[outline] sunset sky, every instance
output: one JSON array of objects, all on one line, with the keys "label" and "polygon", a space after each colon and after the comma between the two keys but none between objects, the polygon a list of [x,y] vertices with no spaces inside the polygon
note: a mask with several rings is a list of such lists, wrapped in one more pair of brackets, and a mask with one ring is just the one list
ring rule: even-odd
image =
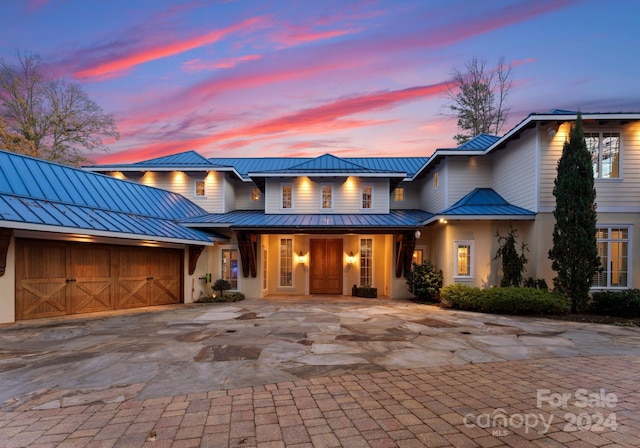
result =
[{"label": "sunset sky", "polygon": [[97,163],[133,162],[193,149],[208,157],[313,156],[329,153],[342,157],[393,156],[429,156],[436,148],[455,147],[456,120],[448,116],[443,95],[453,67],[461,67],[474,55],[493,67],[501,55],[513,65],[514,84],[509,101],[511,109],[505,132],[532,112],[544,112],[556,108],[589,112],[640,111],[640,26],[640,2],[633,0],[481,0],[406,0],[379,1],[169,0],[1,0],[0,5],[0,57],[9,58],[16,49],[40,54],[53,72],[78,83],[105,110],[115,115],[121,139],[107,142],[110,152],[89,155]]}]

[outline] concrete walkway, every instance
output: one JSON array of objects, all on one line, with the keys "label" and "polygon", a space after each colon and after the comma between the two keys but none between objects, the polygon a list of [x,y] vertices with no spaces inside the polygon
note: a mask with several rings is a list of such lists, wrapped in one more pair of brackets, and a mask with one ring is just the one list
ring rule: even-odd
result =
[{"label": "concrete walkway", "polygon": [[279,447],[435,446],[586,447],[640,446],[640,330],[633,328],[455,312],[409,302],[344,298],[340,300],[310,301],[257,300],[230,304],[193,305],[20,323],[0,330],[0,446],[32,446],[39,447],[130,446]]}]

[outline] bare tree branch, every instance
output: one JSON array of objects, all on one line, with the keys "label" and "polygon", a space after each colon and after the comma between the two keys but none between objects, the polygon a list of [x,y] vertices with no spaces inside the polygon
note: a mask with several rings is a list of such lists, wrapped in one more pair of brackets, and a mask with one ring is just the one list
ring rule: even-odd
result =
[{"label": "bare tree branch", "polygon": [[54,161],[76,165],[88,161],[82,153],[83,150],[108,150],[102,139],[104,137],[119,138],[113,115],[106,113],[83,91],[79,85],[65,80],[47,77],[43,69],[40,56],[27,53],[15,52],[17,64],[13,65],[0,59],[0,117],[3,118],[9,131],[21,135],[27,140],[33,143],[34,156]]}]

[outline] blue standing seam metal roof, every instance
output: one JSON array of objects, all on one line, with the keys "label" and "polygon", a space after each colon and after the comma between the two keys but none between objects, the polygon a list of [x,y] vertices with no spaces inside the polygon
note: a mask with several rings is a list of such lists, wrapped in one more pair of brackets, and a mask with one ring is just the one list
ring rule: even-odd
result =
[{"label": "blue standing seam metal roof", "polygon": [[319,174],[344,173],[363,174],[375,174],[382,173],[391,175],[392,174],[406,176],[405,172],[376,169],[363,166],[359,164],[329,154],[325,154],[316,158],[291,166],[291,167],[260,171],[253,170],[249,172],[249,176],[258,176],[262,174],[304,174],[308,173]]},{"label": "blue standing seam metal roof", "polygon": [[206,214],[205,210],[179,194],[119,179],[0,150],[0,193],[42,200],[134,214],[144,216],[176,220],[181,218]]},{"label": "blue standing seam metal roof", "polygon": [[266,214],[261,210],[239,210],[222,214],[210,214],[181,220],[182,223],[191,227],[216,227],[227,226],[233,228],[248,228],[265,229],[270,228],[295,229],[332,227],[336,229],[345,228],[369,229],[382,228],[413,228],[421,226],[423,222],[432,217],[430,213],[420,210],[410,209],[412,210],[390,210],[389,214]]},{"label": "blue standing seam metal roof", "polygon": [[192,166],[215,167],[216,165],[206,158],[195,151],[192,150],[176,154],[173,154],[132,164],[132,165],[157,166]]},{"label": "blue standing seam metal roof", "polygon": [[440,212],[435,215],[452,216],[531,216],[535,216],[535,212],[510,204],[501,196],[491,188],[477,188],[455,203],[450,207]]},{"label": "blue standing seam metal roof", "polygon": [[487,149],[493,144],[501,138],[498,136],[482,133],[476,136],[458,147],[458,149],[481,150]]},{"label": "blue standing seam metal roof", "polygon": [[21,224],[50,226],[67,229],[71,228],[80,232],[98,232],[108,234],[115,234],[108,236],[128,235],[136,235],[148,239],[181,240],[185,242],[211,242],[210,237],[204,232],[189,228],[167,219],[137,215],[124,212],[94,208],[86,206],[55,202],[0,193],[0,223],[5,221],[7,227],[25,228]]}]

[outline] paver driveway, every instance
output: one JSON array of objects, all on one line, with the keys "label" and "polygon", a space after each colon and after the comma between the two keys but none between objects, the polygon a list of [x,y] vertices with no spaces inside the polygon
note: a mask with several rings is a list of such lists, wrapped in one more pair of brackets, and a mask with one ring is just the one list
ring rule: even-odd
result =
[{"label": "paver driveway", "polygon": [[640,331],[632,328],[454,312],[409,302],[343,298],[339,300],[311,301],[256,300],[230,304],[193,305],[98,316],[30,322],[0,329],[0,445],[12,446],[542,446],[640,446]]}]

